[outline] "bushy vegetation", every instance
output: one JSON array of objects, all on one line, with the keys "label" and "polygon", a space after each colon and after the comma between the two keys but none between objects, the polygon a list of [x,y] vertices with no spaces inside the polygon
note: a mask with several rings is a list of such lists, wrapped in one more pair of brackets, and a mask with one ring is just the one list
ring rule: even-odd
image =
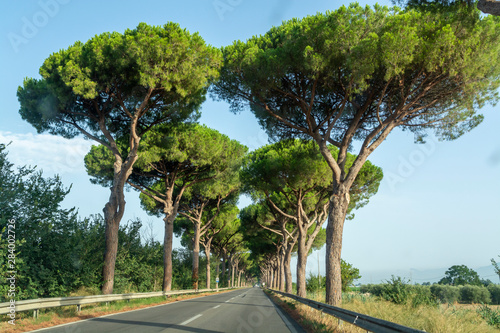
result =
[{"label": "bushy vegetation", "polygon": [[431,286],[419,285],[411,285],[406,281],[399,277],[394,277],[385,284],[373,284],[363,285],[359,288],[361,293],[374,295],[397,304],[405,304],[411,300],[412,304],[416,305],[423,304],[433,304],[437,303],[448,304],[460,303],[469,304],[492,304],[496,305],[500,304],[500,285],[490,284],[487,288],[483,286],[468,285],[462,286],[456,286],[437,284]]},{"label": "bushy vegetation", "polygon": [[[436,324],[442,325],[444,321],[450,321],[451,317],[457,317],[464,318],[464,322],[475,321],[475,314],[483,318],[488,325],[498,328],[500,328],[500,311],[489,307],[484,304],[499,304],[498,297],[500,294],[500,286],[491,284],[487,288],[483,286],[471,285],[455,286],[439,284],[435,284],[431,286],[425,285],[411,285],[402,278],[393,276],[391,280],[384,284],[372,285],[365,285],[361,286],[360,290],[363,296],[362,303],[366,303],[366,294],[368,293],[377,297],[371,299],[377,299],[381,301],[387,301],[401,307],[396,311],[403,311],[404,308],[414,308],[419,313],[428,312],[428,316],[436,317]],[[369,307],[365,310],[360,308],[359,297],[352,297],[347,300],[350,302],[357,302],[357,307],[356,311],[402,324],[404,324],[404,321],[397,321],[388,314],[384,308],[377,305],[376,310]],[[456,310],[454,304],[458,302],[468,304],[481,304],[474,315],[470,309],[462,309]],[[466,332],[468,330],[463,330],[465,326],[458,326],[452,330],[450,325],[439,330],[430,330],[433,331],[451,331],[455,332],[462,331]],[[430,310],[431,307],[438,308],[440,303],[449,305],[445,308],[441,308],[435,311]],[[430,319],[425,325],[431,324]],[[417,326],[407,325],[413,327]]]},{"label": "bushy vegetation", "polygon": [[432,294],[436,297],[439,302],[443,303],[452,304],[458,302],[460,298],[460,289],[456,287],[447,285],[442,285],[436,284],[429,287]]},{"label": "bushy vegetation", "polygon": [[490,293],[491,300],[492,304],[500,305],[500,285],[493,285],[493,284],[488,286],[488,290]]},{"label": "bushy vegetation", "polygon": [[488,324],[489,325],[500,329],[500,310],[495,310],[485,305],[482,305],[477,311],[481,316],[484,320],[485,319]]},{"label": "bushy vegetation", "polygon": [[461,287],[460,288],[460,301],[463,303],[479,304],[482,303],[489,304],[491,301],[490,295],[488,289],[484,287],[475,286],[471,285],[466,285]]},{"label": "bushy vegetation", "polygon": [[[342,289],[343,292],[350,290],[353,282],[362,277],[359,273],[359,269],[353,267],[353,265],[341,260],[341,267]],[[319,290],[325,290],[326,286],[326,277],[320,275],[319,277],[310,272],[309,276],[306,280],[306,290],[309,292],[315,292]]]},{"label": "bushy vegetation", "polygon": [[[15,266],[16,274],[16,300],[46,297],[58,297],[82,294],[100,294],[104,247],[104,218],[100,215],[94,215],[87,218],[79,218],[76,209],[63,209],[60,204],[69,192],[58,177],[46,178],[33,168],[22,167],[15,170],[3,150],[5,146],[0,146],[0,237],[0,276],[3,280],[9,276],[11,270],[8,265],[8,241],[6,227],[7,221],[14,220],[16,228]],[[141,239],[142,221],[134,220],[120,226],[114,293],[160,291],[163,274],[163,245],[152,239]],[[173,252],[173,289],[191,289],[192,251],[181,249]],[[7,300],[9,284],[1,284],[0,289],[0,302]]]}]

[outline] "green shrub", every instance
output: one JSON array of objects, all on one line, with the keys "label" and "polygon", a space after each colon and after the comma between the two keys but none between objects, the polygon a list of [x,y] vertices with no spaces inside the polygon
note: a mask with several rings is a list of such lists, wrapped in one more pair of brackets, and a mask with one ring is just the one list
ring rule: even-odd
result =
[{"label": "green shrub", "polygon": [[365,285],[361,285],[360,288],[360,293],[366,294],[367,293],[371,293],[371,289],[373,285],[372,284],[369,284]]},{"label": "green shrub", "polygon": [[367,284],[369,285],[362,285],[360,288],[360,292],[363,293],[369,293],[375,296],[382,296],[384,288],[384,285],[382,284],[375,284],[377,285],[371,284]]},{"label": "green shrub", "polygon": [[494,310],[489,307],[485,305],[482,305],[482,306],[478,308],[477,312],[481,315],[483,319],[485,319],[488,324],[489,325],[500,329],[500,310]]},{"label": "green shrub", "polygon": [[490,292],[491,302],[493,304],[500,305],[500,285],[496,285],[492,284],[488,286],[488,291]]},{"label": "green shrub", "polygon": [[460,288],[458,287],[446,285],[441,285],[435,284],[437,285],[431,285],[430,290],[433,296],[442,303],[445,303],[452,304],[456,302],[460,299]]},{"label": "green shrub", "polygon": [[326,277],[321,276],[320,275],[319,280],[317,275],[315,275],[311,272],[310,271],[309,276],[306,280],[306,290],[310,292],[315,292],[321,289],[325,289],[326,285]]},{"label": "green shrub", "polygon": [[491,301],[490,294],[487,288],[477,286],[467,285],[460,288],[460,301],[464,303],[480,303],[489,304]]},{"label": "green shrub", "polygon": [[417,307],[421,305],[435,306],[439,305],[438,304],[436,297],[431,293],[431,290],[429,286],[410,286],[411,298],[411,303],[413,307]]},{"label": "green shrub", "polygon": [[407,281],[400,277],[396,277],[392,276],[391,280],[386,283],[383,290],[382,295],[383,298],[396,304],[405,304],[408,300],[411,293],[410,287]]}]

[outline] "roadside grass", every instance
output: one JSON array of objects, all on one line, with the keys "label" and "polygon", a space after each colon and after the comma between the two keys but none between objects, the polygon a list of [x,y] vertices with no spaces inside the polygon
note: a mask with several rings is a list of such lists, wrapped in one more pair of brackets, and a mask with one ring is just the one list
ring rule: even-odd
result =
[{"label": "roadside grass", "polygon": [[[411,301],[404,305],[399,305],[383,300],[378,297],[368,296],[356,293],[345,293],[343,297],[342,308],[389,321],[413,328],[435,333],[447,333],[451,332],[458,333],[499,333],[500,329],[488,325],[478,311],[482,305],[462,305],[458,304],[433,306],[425,305],[413,307]],[[280,305],[309,332],[367,332],[344,321],[340,327],[337,318],[295,301],[276,294],[272,294],[274,300]],[[306,297],[321,302],[325,301],[324,294],[310,293]],[[494,311],[500,311],[500,306],[489,307]]]},{"label": "roadside grass", "polygon": [[[33,311],[20,312],[16,313],[15,326],[6,322],[11,319],[4,315],[4,319],[0,324],[0,332],[5,333],[17,333],[40,329],[96,317],[154,306],[215,294],[215,292],[208,292],[197,294],[189,294],[165,297],[163,296],[125,301],[114,301],[106,305],[106,303],[100,303],[81,305],[81,311],[77,312],[76,306],[68,306],[44,309],[39,310],[39,315],[37,319],[33,318]],[[219,293],[227,292],[232,290],[220,291]]]}]

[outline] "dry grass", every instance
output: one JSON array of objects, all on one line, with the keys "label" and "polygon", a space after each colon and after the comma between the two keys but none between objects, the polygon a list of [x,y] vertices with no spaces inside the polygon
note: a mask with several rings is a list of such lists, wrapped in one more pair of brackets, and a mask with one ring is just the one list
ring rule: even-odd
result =
[{"label": "dry grass", "polygon": [[306,332],[311,333],[328,333],[332,332],[337,333],[344,332],[348,333],[361,332],[366,332],[366,330],[362,330],[352,325],[345,323],[339,324],[337,319],[313,308],[285,297],[273,293],[269,293],[269,296],[294,319],[301,325]]},{"label": "dry grass", "polygon": [[[80,314],[76,312],[76,306],[68,306],[41,310],[37,319],[32,318],[32,311],[19,313],[16,314],[15,326],[8,323],[9,318],[5,316],[5,321],[0,323],[0,332],[5,333],[14,333],[25,332],[38,329],[45,328],[68,323],[86,319],[94,318],[110,314],[124,312],[168,303],[210,295],[215,293],[203,293],[199,294],[183,295],[169,297],[167,300],[163,297],[158,297],[143,299],[131,300],[130,302],[122,301],[111,302],[107,307],[105,303],[82,305]],[[227,291],[222,291],[218,293],[229,292]]]},{"label": "dry grass", "polygon": [[422,306],[414,308],[410,305],[398,305],[386,301],[378,300],[363,301],[355,299],[343,305],[344,308],[369,315],[375,317],[429,332],[440,333],[446,333],[450,332],[459,333],[468,333],[472,332],[479,333],[498,333],[500,330],[490,326],[485,322],[477,312],[475,307],[463,307],[458,305],[452,306],[441,306],[437,307],[427,306]]},{"label": "dry grass", "polygon": [[[488,325],[477,312],[477,305],[443,305],[439,307],[427,306],[422,306],[415,308],[410,305],[398,305],[372,297],[351,297],[343,302],[343,308],[400,324],[406,326],[435,333],[499,333],[500,330]],[[284,297],[274,295],[274,300],[295,318],[300,318],[296,320],[309,332],[367,332],[348,323],[344,323],[339,328],[338,319],[307,306]],[[309,298],[324,302],[324,298],[319,300],[317,296]]]}]

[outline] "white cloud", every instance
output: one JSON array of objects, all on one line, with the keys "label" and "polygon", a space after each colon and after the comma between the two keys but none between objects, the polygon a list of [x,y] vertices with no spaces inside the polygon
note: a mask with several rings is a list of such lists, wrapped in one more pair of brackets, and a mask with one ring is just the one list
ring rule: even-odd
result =
[{"label": "white cloud", "polygon": [[80,138],[69,139],[47,134],[33,134],[31,133],[23,134],[0,131],[0,143],[6,144],[11,143],[7,148],[8,154],[8,160],[16,166],[22,166],[26,165],[37,166],[37,170],[43,170],[45,175],[58,174],[77,174],[82,173],[86,174],[84,164],[84,157],[94,142]]}]

